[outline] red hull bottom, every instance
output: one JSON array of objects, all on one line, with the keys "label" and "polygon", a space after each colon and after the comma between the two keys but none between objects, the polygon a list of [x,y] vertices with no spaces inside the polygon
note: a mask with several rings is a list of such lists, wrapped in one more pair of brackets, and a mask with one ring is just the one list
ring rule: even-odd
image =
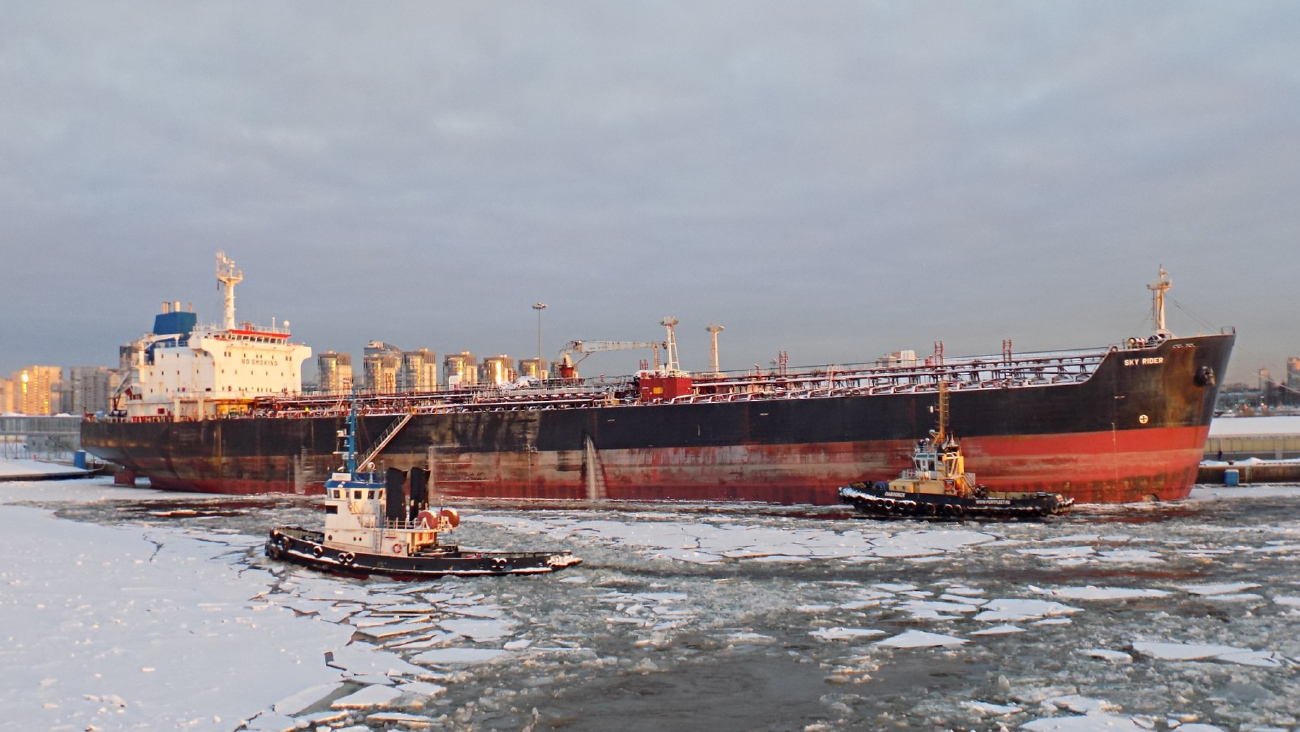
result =
[{"label": "red hull bottom", "polygon": [[[752,445],[715,448],[654,448],[600,451],[592,467],[580,452],[518,453],[439,453],[431,466],[426,455],[386,455],[383,461],[396,468],[431,467],[434,492],[449,497],[500,499],[599,499],[646,501],[666,500],[830,505],[838,503],[837,488],[855,481],[891,479],[910,464],[911,440],[791,445]],[[1083,504],[1185,499],[1194,483],[1208,428],[1154,428],[1142,430],[1054,435],[967,438],[962,442],[969,469],[976,473],[977,481],[993,490],[1059,492]],[[239,479],[180,475],[173,464],[140,467],[155,488],[239,495],[274,493],[320,494],[323,483],[307,479],[291,480],[282,457],[267,472],[285,479]],[[225,459],[238,462],[241,475],[255,475],[270,458]]]}]

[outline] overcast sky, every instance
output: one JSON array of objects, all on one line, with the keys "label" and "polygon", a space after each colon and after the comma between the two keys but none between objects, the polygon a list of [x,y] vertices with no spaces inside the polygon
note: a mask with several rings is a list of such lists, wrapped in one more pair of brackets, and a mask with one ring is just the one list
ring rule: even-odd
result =
[{"label": "overcast sky", "polygon": [[[31,364],[112,365],[119,346],[147,332],[162,300],[192,301],[204,322],[220,318],[212,253],[224,248],[246,274],[237,290],[240,319],[289,319],[298,342],[356,353],[373,337],[407,348],[535,355],[537,301],[543,301],[546,358],[571,339],[661,340],[660,318],[676,315],[684,368],[708,366],[708,323],[721,322],[722,367],[745,368],[788,350],[792,364],[857,362],[906,347],[925,354],[941,339],[949,356],[998,352],[1005,337],[1023,351],[1096,346],[1151,332],[1148,283],[1162,262],[1173,275],[1170,329],[1185,335],[1233,324],[1240,334],[1230,377],[1243,380],[1300,352],[1300,3],[828,2],[265,3],[6,3],[0,41],[0,374]],[[627,373],[645,353],[594,355],[585,372]]]}]

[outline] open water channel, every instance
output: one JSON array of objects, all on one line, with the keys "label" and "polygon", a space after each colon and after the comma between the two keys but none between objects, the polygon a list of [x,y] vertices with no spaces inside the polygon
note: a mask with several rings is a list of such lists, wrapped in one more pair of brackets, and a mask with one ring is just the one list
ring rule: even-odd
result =
[{"label": "open water channel", "polygon": [[709,730],[1005,729],[1054,730],[1293,730],[1300,720],[1300,487],[1203,489],[1179,503],[1077,508],[1071,516],[1040,523],[881,523],[830,509],[681,505],[543,506],[458,503],[467,519],[454,536],[464,546],[510,549],[570,548],[585,563],[556,575],[406,583],[335,578],[265,559],[262,538],[276,524],[312,525],[320,519],[310,500],[281,497],[242,499],[119,489],[100,481],[0,486],[0,634],[9,640],[0,660],[0,729],[509,730]]}]

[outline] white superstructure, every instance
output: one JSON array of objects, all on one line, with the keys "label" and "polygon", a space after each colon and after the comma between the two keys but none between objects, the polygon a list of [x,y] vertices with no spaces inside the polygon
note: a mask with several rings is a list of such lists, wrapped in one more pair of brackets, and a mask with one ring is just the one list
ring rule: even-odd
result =
[{"label": "white superstructure", "polygon": [[233,262],[218,252],[217,278],[225,289],[225,327],[196,325],[193,312],[181,312],[179,304],[164,303],[163,313],[155,319],[155,330],[131,346],[131,377],[123,392],[126,400],[118,405],[132,418],[199,419],[245,410],[252,398],[295,395],[301,391],[301,366],[312,354],[309,346],[291,343],[288,320],[280,326],[262,327],[246,322],[235,324],[233,308],[233,288],[242,278],[242,272],[235,273]]}]

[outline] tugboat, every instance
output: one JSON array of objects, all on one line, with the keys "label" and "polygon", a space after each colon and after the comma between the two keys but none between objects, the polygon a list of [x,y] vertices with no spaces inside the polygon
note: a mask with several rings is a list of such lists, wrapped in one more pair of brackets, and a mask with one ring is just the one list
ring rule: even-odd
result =
[{"label": "tugboat", "polygon": [[382,478],[374,469],[374,451],[361,462],[368,469],[359,472],[355,449],[356,409],[354,400],[348,420],[348,430],[339,432],[341,448],[336,454],[346,456],[346,465],[325,482],[325,524],[323,532],[290,525],[273,528],[265,545],[266,556],[327,572],[356,576],[383,575],[401,579],[421,579],[442,577],[549,573],[582,563],[568,552],[496,552],[463,550],[454,544],[441,543],[438,535],[454,530],[461,520],[455,508],[430,509],[427,502],[428,473],[418,468],[410,471],[410,500],[405,495],[406,472],[390,468]]},{"label": "tugboat", "polygon": [[1068,512],[1075,501],[1058,493],[1044,492],[1008,492],[990,491],[976,482],[974,473],[967,472],[958,439],[947,431],[948,403],[947,382],[939,382],[939,425],[928,437],[919,441],[913,452],[913,467],[904,471],[893,481],[860,482],[839,488],[840,502],[852,505],[860,512],[870,517],[960,520],[964,518],[1008,520],[1041,518]]}]

